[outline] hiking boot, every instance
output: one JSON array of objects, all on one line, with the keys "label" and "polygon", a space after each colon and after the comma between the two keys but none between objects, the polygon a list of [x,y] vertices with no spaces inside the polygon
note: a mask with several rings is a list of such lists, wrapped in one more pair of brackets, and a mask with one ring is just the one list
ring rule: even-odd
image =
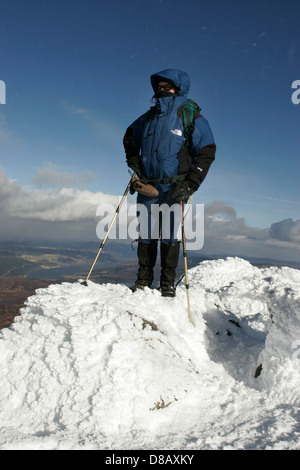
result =
[{"label": "hiking boot", "polygon": [[161,243],[161,268],[160,287],[162,296],[175,297],[176,293],[175,283],[176,273],[176,268],[177,268],[180,249],[180,242],[175,242],[175,243],[168,245],[164,243]]},{"label": "hiking boot", "polygon": [[176,295],[176,289],[174,285],[173,284],[169,284],[165,283],[163,285],[162,283],[160,287],[161,293],[161,295],[165,297],[175,297]]},{"label": "hiking boot", "polygon": [[138,244],[138,259],[139,265],[138,274],[138,278],[134,285],[130,289],[134,292],[139,289],[143,289],[146,287],[151,287],[154,277],[153,270],[156,262],[157,252],[157,242],[152,242],[147,244],[139,241]]},{"label": "hiking boot", "polygon": [[133,285],[129,287],[132,292],[136,292],[138,290],[142,290],[146,287],[150,287],[152,285],[149,282],[137,279],[137,280]]}]

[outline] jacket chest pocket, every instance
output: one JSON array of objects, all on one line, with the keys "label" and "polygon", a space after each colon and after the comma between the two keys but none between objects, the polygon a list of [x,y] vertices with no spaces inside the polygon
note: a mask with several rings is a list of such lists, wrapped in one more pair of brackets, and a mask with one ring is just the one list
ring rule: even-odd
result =
[{"label": "jacket chest pocket", "polygon": [[165,120],[163,119],[159,119],[146,124],[144,131],[142,142],[142,153],[144,156],[148,156],[160,159],[164,159],[170,157],[176,157],[180,151],[185,142],[185,138],[183,134],[183,129],[180,122],[176,119]]},{"label": "jacket chest pocket", "polygon": [[185,140],[184,136],[181,136],[176,134],[169,131],[167,135],[163,138],[160,140],[158,154],[159,152],[159,157],[164,158],[173,157],[177,156],[185,142]]},{"label": "jacket chest pocket", "polygon": [[142,154],[149,157],[153,156],[157,156],[163,137],[162,127],[154,121],[147,126],[146,126],[143,137],[142,142]]}]

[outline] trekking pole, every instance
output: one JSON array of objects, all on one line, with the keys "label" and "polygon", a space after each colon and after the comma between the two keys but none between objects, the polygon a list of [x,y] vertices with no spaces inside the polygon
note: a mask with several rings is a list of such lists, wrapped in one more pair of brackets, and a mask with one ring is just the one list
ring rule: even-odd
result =
[{"label": "trekking pole", "polygon": [[111,229],[118,215],[126,197],[128,193],[132,180],[136,174],[137,173],[133,173],[123,195],[123,196],[116,210],[113,218],[109,226],[106,234],[101,244],[94,260],[85,280],[81,283],[86,286],[88,286],[87,282],[93,270],[98,258],[100,254],[109,235]]},{"label": "trekking pole", "polygon": [[181,211],[181,227],[182,233],[183,253],[184,258],[185,276],[185,282],[187,298],[188,318],[190,323],[192,321],[191,316],[190,304],[189,291],[188,275],[187,264],[187,260],[186,243],[184,227],[184,220],[183,205],[182,201],[180,201]]}]

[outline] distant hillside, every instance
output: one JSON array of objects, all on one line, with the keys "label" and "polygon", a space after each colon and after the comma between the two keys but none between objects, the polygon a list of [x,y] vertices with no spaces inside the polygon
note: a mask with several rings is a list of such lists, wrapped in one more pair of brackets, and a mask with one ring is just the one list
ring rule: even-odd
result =
[{"label": "distant hillside", "polygon": [[51,284],[51,282],[42,280],[19,277],[0,277],[0,329],[10,326],[16,316],[19,315],[19,311],[24,305],[25,300],[29,297],[33,295],[38,288],[47,287]]},{"label": "distant hillside", "polygon": [[[5,326],[9,326],[28,297],[34,294],[35,290],[40,287],[46,287],[52,283],[59,283],[63,281],[76,282],[79,278],[84,280],[99,248],[99,242],[87,242],[57,243],[46,241],[38,244],[31,242],[22,243],[0,242],[0,329]],[[94,282],[101,284],[110,283],[117,283],[129,285],[135,281],[138,267],[137,258],[137,244],[119,243],[108,241],[103,250],[95,266],[90,279]],[[300,263],[279,261],[269,259],[247,258],[249,262],[258,267],[271,266],[286,266],[299,269]],[[196,266],[203,261],[217,258],[217,256],[208,257],[191,250],[188,254],[188,269]],[[177,281],[184,275],[183,258],[181,255],[177,271]],[[155,270],[154,287],[159,285],[160,265],[159,258]]]}]

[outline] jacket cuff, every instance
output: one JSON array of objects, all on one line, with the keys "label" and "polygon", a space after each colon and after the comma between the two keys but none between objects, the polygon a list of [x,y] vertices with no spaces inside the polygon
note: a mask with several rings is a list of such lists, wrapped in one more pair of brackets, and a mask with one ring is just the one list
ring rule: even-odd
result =
[{"label": "jacket cuff", "polygon": [[202,179],[199,174],[194,171],[192,171],[187,174],[186,179],[187,180],[192,183],[195,188],[195,192],[198,189],[202,181]]}]

